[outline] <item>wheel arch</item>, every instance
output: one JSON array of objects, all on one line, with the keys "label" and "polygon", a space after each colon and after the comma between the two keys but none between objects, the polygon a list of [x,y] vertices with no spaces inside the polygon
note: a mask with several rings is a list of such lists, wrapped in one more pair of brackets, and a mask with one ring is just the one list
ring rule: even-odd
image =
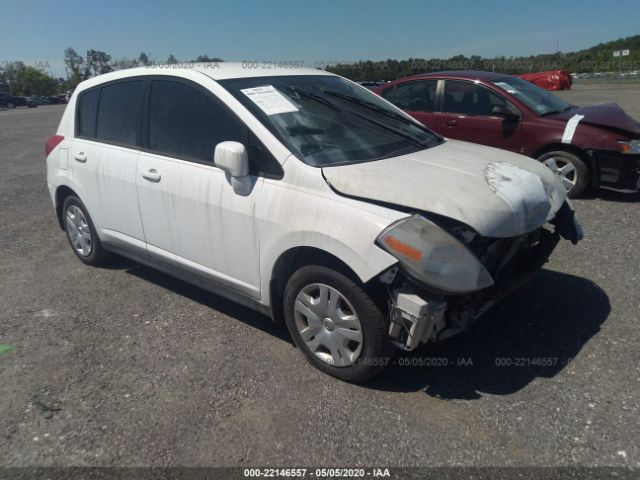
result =
[{"label": "wheel arch", "polygon": [[61,185],[56,188],[55,194],[55,206],[56,216],[60,227],[64,232],[65,228],[62,216],[62,209],[64,202],[68,196],[73,195],[79,198],[78,194],[72,189],[66,185]]},{"label": "wheel arch", "polygon": [[295,246],[281,253],[274,264],[269,282],[269,298],[274,321],[279,323],[284,321],[284,316],[282,308],[282,303],[285,287],[288,280],[295,271],[304,266],[315,264],[334,269],[347,277],[359,285],[364,286],[371,283],[373,279],[365,281],[344,261],[334,254],[320,248],[308,246]]}]

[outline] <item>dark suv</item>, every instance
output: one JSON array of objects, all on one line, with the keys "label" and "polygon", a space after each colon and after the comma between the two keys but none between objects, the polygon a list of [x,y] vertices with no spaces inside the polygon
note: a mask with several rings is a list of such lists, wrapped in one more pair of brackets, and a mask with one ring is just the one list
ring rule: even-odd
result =
[{"label": "dark suv", "polygon": [[570,105],[554,95],[520,78],[492,72],[460,71],[427,74],[408,77],[386,84],[375,92],[404,110],[425,125],[446,137],[497,147],[523,154],[541,160],[558,175],[573,198],[589,187],[605,187],[626,191],[637,191],[640,180],[640,124],[629,116],[616,104],[606,104],[584,107]]}]

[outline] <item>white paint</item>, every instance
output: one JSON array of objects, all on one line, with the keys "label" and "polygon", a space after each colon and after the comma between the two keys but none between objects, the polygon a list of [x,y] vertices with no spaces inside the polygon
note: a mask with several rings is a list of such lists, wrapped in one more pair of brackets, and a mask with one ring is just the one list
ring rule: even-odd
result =
[{"label": "white paint", "polygon": [[[468,225],[482,235],[494,237],[508,237],[523,234],[542,224],[546,219],[530,213],[544,208],[540,205],[543,196],[548,199],[551,213],[556,213],[566,198],[564,190],[547,167],[532,159],[502,150],[453,140],[449,140],[443,145],[412,154],[379,161],[322,169],[330,184],[339,191],[354,196],[372,199],[434,213],[458,220]],[[510,163],[529,173],[525,178],[522,173],[518,178],[527,189],[510,189],[508,197],[502,188],[499,195],[487,182],[485,171],[490,164],[500,162]],[[536,197],[528,199],[533,190]]]},{"label": "white paint", "polygon": [[571,144],[574,135],[577,127],[579,123],[584,117],[584,115],[576,114],[567,121],[563,135],[562,139],[562,143]]},{"label": "white paint", "polygon": [[262,86],[240,90],[262,110],[262,111],[268,115],[273,115],[285,113],[290,113],[298,111],[297,107],[293,104],[271,85]]}]

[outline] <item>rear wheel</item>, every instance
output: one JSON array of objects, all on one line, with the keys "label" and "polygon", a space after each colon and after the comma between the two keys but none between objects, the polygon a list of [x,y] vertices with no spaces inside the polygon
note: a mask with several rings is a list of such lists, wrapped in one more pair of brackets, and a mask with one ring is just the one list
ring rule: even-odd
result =
[{"label": "rear wheel", "polygon": [[537,159],[545,164],[553,173],[559,177],[570,198],[574,198],[582,194],[589,184],[589,170],[585,162],[575,154],[564,151],[552,151],[542,155]]},{"label": "rear wheel", "polygon": [[94,266],[99,265],[110,259],[109,253],[104,250],[100,241],[97,235],[95,227],[83,203],[76,196],[70,195],[64,201],[62,212],[64,225],[68,240],[75,254],[83,263]]},{"label": "rear wheel", "polygon": [[362,288],[346,276],[332,269],[314,265],[300,268],[291,276],[285,288],[284,299],[285,322],[293,340],[312,365],[324,372],[341,379],[352,382],[362,382],[374,376],[388,364],[395,349],[389,340],[384,314]]},{"label": "rear wheel", "polygon": [[14,103],[13,102],[9,102],[6,104],[6,108],[11,109],[15,109],[16,107]]}]

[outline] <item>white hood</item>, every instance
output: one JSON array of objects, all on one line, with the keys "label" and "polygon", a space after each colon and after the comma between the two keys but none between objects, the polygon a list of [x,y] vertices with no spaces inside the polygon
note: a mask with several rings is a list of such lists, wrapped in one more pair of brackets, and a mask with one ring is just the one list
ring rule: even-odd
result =
[{"label": "white hood", "polygon": [[485,237],[512,237],[532,231],[553,218],[566,199],[564,190],[551,171],[541,163],[529,158],[499,149],[449,139],[444,144],[422,151],[398,157],[356,164],[322,168],[326,180],[335,190],[346,195],[388,203],[446,216],[466,224]]}]

